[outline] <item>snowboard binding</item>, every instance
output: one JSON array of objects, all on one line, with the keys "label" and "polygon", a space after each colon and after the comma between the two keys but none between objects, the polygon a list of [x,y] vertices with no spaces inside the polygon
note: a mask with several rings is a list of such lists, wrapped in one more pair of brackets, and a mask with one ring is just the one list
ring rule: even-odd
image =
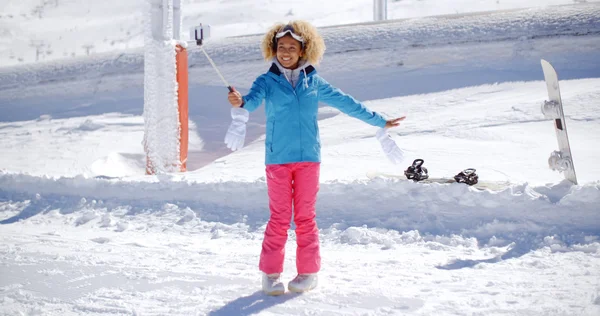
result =
[{"label": "snowboard binding", "polygon": [[549,167],[554,171],[563,172],[568,170],[572,170],[572,162],[570,158],[562,152],[560,151],[554,151],[551,155],[548,160]]},{"label": "snowboard binding", "polygon": [[546,119],[556,119],[561,117],[560,109],[560,105],[558,102],[554,101],[544,101],[544,102],[541,107],[541,110],[543,114]]},{"label": "snowboard binding", "polygon": [[474,185],[478,183],[478,176],[476,173],[476,169],[472,168],[469,168],[462,171],[454,177],[455,181],[459,183],[464,183],[468,185]]},{"label": "snowboard binding", "polygon": [[412,164],[412,165],[407,168],[404,172],[404,173],[407,178],[412,180],[416,182],[429,178],[428,172],[426,168],[422,166],[425,160],[421,159],[415,159]]}]

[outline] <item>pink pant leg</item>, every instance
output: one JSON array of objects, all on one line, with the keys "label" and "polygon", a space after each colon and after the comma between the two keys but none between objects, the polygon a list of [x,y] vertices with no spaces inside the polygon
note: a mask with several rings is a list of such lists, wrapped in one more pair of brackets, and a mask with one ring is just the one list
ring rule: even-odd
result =
[{"label": "pink pant leg", "polygon": [[320,270],[321,261],[318,230],[316,222],[316,209],[315,207],[319,186],[320,164],[312,162],[302,162],[295,165],[293,189],[294,211],[294,221],[296,225],[297,247],[297,256],[296,260],[297,270],[299,274],[316,273]]},{"label": "pink pant leg", "polygon": [[266,170],[268,193],[269,198],[270,218],[265,231],[260,258],[259,269],[266,274],[279,273],[283,272],[283,267],[285,252],[285,246],[288,235],[292,213],[292,171],[290,165],[267,165]]}]

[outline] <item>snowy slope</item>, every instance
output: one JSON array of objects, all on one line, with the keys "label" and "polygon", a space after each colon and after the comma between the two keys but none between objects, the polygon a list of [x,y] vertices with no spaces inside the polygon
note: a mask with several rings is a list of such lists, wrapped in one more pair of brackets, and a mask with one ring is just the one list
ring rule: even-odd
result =
[{"label": "snowy slope", "polygon": [[[322,174],[317,211],[323,258],[320,287],[305,295],[263,296],[257,267],[264,228],[268,217],[264,165],[264,115],[260,110],[252,114],[246,148],[230,154],[221,142],[229,121],[226,91],[200,54],[192,53],[190,112],[191,139],[189,173],[144,176],[141,54],[99,54],[94,57],[0,69],[0,315],[509,315],[600,315],[600,138],[600,45],[599,4],[431,18],[323,29],[329,49],[318,71],[331,82],[388,116],[408,115],[408,119],[391,133],[407,156],[404,164],[393,166],[384,158],[374,137],[375,129],[327,107],[321,108],[319,123],[323,146]],[[539,107],[547,97],[539,59],[549,59],[558,70],[579,185],[572,186],[546,167],[546,158],[557,146],[551,121],[544,120]],[[206,47],[226,76],[243,91],[267,67],[258,54],[256,36],[211,41]],[[367,171],[400,172],[415,158],[424,158],[432,175],[450,175],[465,167],[476,167],[482,179],[512,182],[502,192],[480,191],[458,184],[418,184],[395,180],[366,178]],[[295,275],[295,234],[291,229],[284,272],[285,282]],[[427,1],[397,1],[392,6],[409,5],[416,10]],[[222,11],[240,17],[254,7],[248,2],[240,11]],[[83,6],[73,1],[72,11]]]},{"label": "snowy slope", "polygon": [[[377,99],[442,91],[466,86],[543,79],[539,59],[550,60],[558,70],[560,79],[599,77],[600,23],[600,4],[588,4],[568,7],[537,9],[481,15],[433,18],[327,29],[323,31],[329,47],[319,72],[332,83],[362,100]],[[14,170],[55,176],[76,174],[119,176],[132,174],[127,171],[121,174],[109,168],[92,171],[123,156],[135,160],[128,165],[144,165],[142,147],[125,142],[111,150],[115,134],[128,130],[127,137],[141,139],[141,117],[128,119],[127,115],[140,115],[142,108],[142,72],[141,55],[107,55],[87,61],[0,69],[0,109],[4,110],[0,121],[34,121],[29,126],[45,129],[53,124],[52,119],[72,118],[62,123],[64,127],[28,143],[22,136],[16,140],[21,146],[9,146],[16,155],[7,155]],[[547,97],[544,85],[532,84],[507,96],[495,93],[505,87],[485,87],[485,93],[469,90],[453,93],[443,101],[437,101],[438,96],[387,100],[380,110],[391,116],[415,113],[417,119],[406,121],[410,129],[442,131],[447,125],[470,138],[476,127],[506,123],[542,121],[539,105]],[[229,153],[222,140],[230,118],[219,79],[204,57],[196,51],[191,57],[190,114],[193,136],[189,160],[190,170],[196,170]],[[231,83],[244,92],[256,75],[265,71],[268,65],[261,60],[256,43],[260,38],[251,36],[231,41],[213,41],[207,49]],[[521,155],[521,147],[497,147],[499,153],[510,156],[499,170],[517,182],[530,181],[541,184],[555,179],[539,160],[533,160],[523,171],[510,164]],[[60,134],[70,135],[72,146],[68,149],[69,155],[49,166],[31,164],[27,161]],[[562,91],[565,98],[574,97],[579,104],[593,103],[596,93],[595,85]],[[264,132],[264,117],[260,109],[251,119],[248,132],[248,143],[259,139]],[[586,118],[594,113],[574,105],[565,111],[578,122],[571,129],[595,122]],[[345,172],[324,173],[326,179],[353,179],[364,175],[366,169],[341,167]],[[443,174],[473,164],[491,166],[499,163],[496,158],[488,163],[474,155],[473,162],[454,167],[434,166]],[[535,154],[544,161],[554,148],[551,138]],[[426,153],[418,147],[436,146],[436,141],[418,139],[408,149]],[[445,117],[455,117],[455,113],[472,116],[471,120],[449,124]],[[250,181],[262,176],[262,159],[250,159],[257,168]],[[94,139],[80,138],[77,130],[95,129]],[[120,113],[96,121],[86,116],[108,112]],[[424,157],[430,163],[446,159],[443,153]],[[330,108],[323,108],[321,119],[338,115]],[[548,130],[550,124],[539,122],[532,130]],[[85,151],[78,150],[89,141],[99,145]],[[594,151],[596,147],[577,146],[574,150]],[[368,128],[354,121],[365,130],[359,137],[372,135]],[[488,110],[501,122],[484,117]],[[473,148],[477,153],[486,154],[486,149]],[[373,159],[380,159],[376,151],[371,150]],[[487,104],[503,104],[489,110]],[[101,140],[110,140],[109,144],[98,144]],[[252,151],[260,157],[260,147]],[[65,173],[64,164],[73,165]],[[231,174],[218,167],[218,173]],[[119,129],[104,128],[118,125],[123,127]],[[534,137],[525,146],[538,141]],[[456,150],[450,154],[461,155]],[[596,169],[595,163],[588,168]]]},{"label": "snowy slope", "polygon": [[[507,72],[513,67],[531,66],[522,63],[535,61],[536,70],[539,55],[545,56],[562,69],[585,71],[588,73],[578,73],[577,77],[593,75],[597,59],[598,42],[590,39],[600,35],[600,2],[567,6],[555,6],[500,12],[430,17],[346,26],[321,29],[326,42],[328,57],[342,54],[344,58],[325,58],[322,68],[324,72],[349,68],[364,70],[395,67],[394,73],[408,72],[415,69],[452,63],[454,67],[466,68],[501,67],[495,70]],[[96,55],[91,58],[76,58],[57,63],[40,63],[16,67],[0,67],[0,86],[5,96],[19,98],[23,89],[28,89],[24,95],[29,98],[32,94],[48,95],[58,91],[54,89],[40,89],[39,83],[74,81],[69,91],[77,93],[111,89],[122,89],[123,77],[129,80],[128,85],[141,86],[142,80],[133,76],[143,71],[143,53],[140,48]],[[232,39],[214,39],[206,41],[205,48],[230,82],[235,85],[249,86],[256,72],[263,71],[265,67],[257,42],[262,39],[262,34]],[[190,53],[191,81],[196,83],[222,85],[203,54],[192,46]],[[565,46],[562,36],[583,36],[582,42],[572,38],[576,45]],[[372,58],[368,63],[358,63],[368,55]],[[579,59],[565,59],[575,53]],[[124,77],[123,71],[130,73],[132,77]]]},{"label": "snowy slope", "polygon": [[[145,0],[108,1],[64,0],[1,0],[0,5],[0,66],[21,64],[85,56],[110,51],[121,51],[139,47],[143,44],[142,20]],[[206,0],[183,0],[182,5],[184,10],[183,21],[184,30],[198,23],[210,24],[213,29],[213,37],[222,37],[262,33],[276,21],[295,19],[306,19],[318,26],[326,26],[371,21],[373,17],[373,0],[331,0],[325,1],[309,0],[265,1],[245,0],[226,1]],[[388,17],[392,19],[409,18],[433,15],[452,14],[554,5],[571,4],[579,2],[599,2],[595,0],[526,0],[479,1],[469,0],[404,0],[400,1],[388,1]]]}]

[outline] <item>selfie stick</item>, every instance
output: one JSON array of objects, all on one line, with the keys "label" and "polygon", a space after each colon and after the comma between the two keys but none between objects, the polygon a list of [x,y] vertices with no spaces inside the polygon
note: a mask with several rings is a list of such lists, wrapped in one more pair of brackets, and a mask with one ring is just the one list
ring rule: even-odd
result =
[{"label": "selfie stick", "polygon": [[191,37],[195,39],[196,43],[204,54],[223,82],[230,92],[234,91],[233,87],[229,84],[221,73],[218,68],[214,62],[207,53],[202,46],[204,39],[210,37],[210,25],[203,26],[201,23],[200,25],[192,28],[191,31]]}]

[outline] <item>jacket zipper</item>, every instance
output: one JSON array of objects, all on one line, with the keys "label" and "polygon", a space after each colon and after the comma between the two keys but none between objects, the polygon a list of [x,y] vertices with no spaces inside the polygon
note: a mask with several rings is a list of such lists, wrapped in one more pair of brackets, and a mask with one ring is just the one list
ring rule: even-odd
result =
[{"label": "jacket zipper", "polygon": [[[301,124],[300,121],[300,103],[297,91],[295,90],[299,87],[298,85],[301,81],[301,74],[299,74],[298,81],[296,88],[293,87],[294,93],[296,100],[297,115],[299,123]],[[298,131],[299,131],[300,147],[300,157],[302,161],[304,161],[303,144],[302,130],[301,126],[299,126]]]},{"label": "jacket zipper", "polygon": [[[286,84],[290,88],[294,95],[296,100],[296,107],[298,120],[299,120],[300,114],[300,108],[298,95],[295,88],[292,85],[285,77],[283,79],[279,78],[282,80],[285,80]],[[302,138],[301,125],[298,129],[299,136],[300,142],[300,159],[304,161],[303,153]],[[300,78],[298,80],[300,83]]]}]

